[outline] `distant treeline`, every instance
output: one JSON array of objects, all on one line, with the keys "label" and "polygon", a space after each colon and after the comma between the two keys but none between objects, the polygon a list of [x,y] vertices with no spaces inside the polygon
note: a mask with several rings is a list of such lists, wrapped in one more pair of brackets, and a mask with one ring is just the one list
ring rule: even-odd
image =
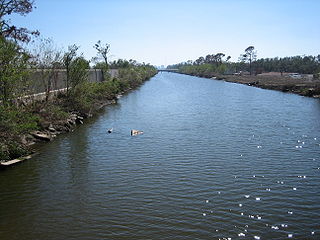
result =
[{"label": "distant treeline", "polygon": [[253,64],[257,72],[273,72],[271,71],[280,72],[295,72],[303,74],[312,74],[319,73],[320,71],[320,55],[316,56],[298,56],[279,58],[265,58],[259,59]]},{"label": "distant treeline", "polygon": [[306,74],[318,74],[320,71],[320,55],[316,56],[298,56],[279,58],[280,57],[270,58],[266,58],[256,59],[256,52],[252,45],[245,50],[245,53],[240,56],[238,62],[230,62],[231,57],[222,53],[210,54],[204,57],[200,57],[193,61],[191,60],[177,64],[167,66],[168,69],[178,69],[182,72],[186,73],[206,76],[209,73],[215,72],[221,74],[233,74],[242,71],[246,71],[252,74],[257,74],[265,72],[286,72]]}]

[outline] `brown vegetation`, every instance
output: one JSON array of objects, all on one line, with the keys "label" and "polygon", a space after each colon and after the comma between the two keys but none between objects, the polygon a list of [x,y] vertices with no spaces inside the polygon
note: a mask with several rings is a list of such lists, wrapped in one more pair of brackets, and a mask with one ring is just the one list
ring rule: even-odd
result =
[{"label": "brown vegetation", "polygon": [[247,75],[242,76],[230,75],[214,75],[218,79],[222,79],[226,81],[231,82],[239,83],[266,89],[279,90],[279,91],[296,93],[305,96],[316,97],[320,97],[320,80],[311,78],[304,76],[300,78],[293,78],[289,76],[273,75],[274,76],[262,75],[253,76]]}]

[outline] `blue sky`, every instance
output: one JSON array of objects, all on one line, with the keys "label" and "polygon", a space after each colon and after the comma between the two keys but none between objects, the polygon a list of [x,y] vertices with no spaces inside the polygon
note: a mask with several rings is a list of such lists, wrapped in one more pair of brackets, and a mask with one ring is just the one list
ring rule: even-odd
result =
[{"label": "blue sky", "polygon": [[39,30],[43,38],[52,38],[57,45],[65,48],[69,45],[76,44],[81,46],[80,50],[88,60],[96,55],[93,45],[99,40],[111,44],[110,60],[121,58],[132,59],[156,65],[166,65],[186,61],[190,59],[194,60],[200,56],[221,52],[231,56],[231,60],[236,61],[245,48],[251,45],[255,46],[259,57],[267,57],[303,55],[320,55],[320,0],[182,0],[130,0],[35,0],[36,9],[26,17],[12,16],[12,22],[18,25]]}]

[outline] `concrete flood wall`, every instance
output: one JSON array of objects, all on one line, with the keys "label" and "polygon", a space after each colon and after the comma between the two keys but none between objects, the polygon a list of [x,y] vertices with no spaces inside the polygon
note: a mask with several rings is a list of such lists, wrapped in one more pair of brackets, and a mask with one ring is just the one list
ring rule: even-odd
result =
[{"label": "concrete flood wall", "polygon": [[[46,72],[41,70],[35,70],[28,78],[29,86],[23,90],[28,92],[28,95],[23,97],[18,98],[16,101],[17,104],[22,104],[26,105],[36,100],[40,101],[46,99],[46,86],[50,77],[51,79],[50,93],[48,97],[51,98],[55,96],[60,92],[66,92],[66,70],[62,69],[58,69],[53,74],[49,74],[49,71]],[[103,82],[104,78],[102,70],[98,69],[89,69],[88,72],[88,82]],[[118,69],[109,69],[109,75],[113,78],[118,77],[119,71]]]},{"label": "concrete flood wall", "polygon": [[[53,90],[52,91],[66,88],[66,70],[62,69],[58,69],[60,70],[57,70],[52,74],[49,73],[49,71],[35,70],[28,78],[29,84],[28,91],[29,89],[29,94],[37,94],[42,93],[46,91],[46,86],[49,80],[50,77],[51,79],[51,83],[50,90]],[[89,70],[88,71],[88,81],[91,82],[100,82],[104,81],[104,78],[102,70],[98,69],[91,69]],[[118,76],[118,69],[110,69],[109,72],[110,76],[114,78]]]}]

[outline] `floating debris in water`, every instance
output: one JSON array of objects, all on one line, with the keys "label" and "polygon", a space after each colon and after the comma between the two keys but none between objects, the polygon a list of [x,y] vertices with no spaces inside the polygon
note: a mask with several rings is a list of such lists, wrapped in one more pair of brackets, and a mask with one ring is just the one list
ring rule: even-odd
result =
[{"label": "floating debris in water", "polygon": [[133,136],[139,135],[145,133],[143,131],[137,130],[132,129],[130,133],[132,137]]},{"label": "floating debris in water", "polygon": [[261,216],[257,215],[256,214],[256,219],[261,220],[263,218]]},{"label": "floating debris in water", "polygon": [[305,179],[306,178],[305,174],[304,176],[299,175],[298,178],[304,178]]},{"label": "floating debris in water", "polygon": [[239,233],[238,236],[240,237],[242,237],[247,236],[243,233]]}]

